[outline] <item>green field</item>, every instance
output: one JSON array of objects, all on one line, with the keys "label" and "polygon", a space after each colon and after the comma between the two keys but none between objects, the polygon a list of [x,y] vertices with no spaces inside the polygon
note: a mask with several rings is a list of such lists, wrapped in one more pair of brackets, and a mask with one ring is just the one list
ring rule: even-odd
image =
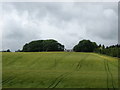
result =
[{"label": "green field", "polygon": [[97,54],[93,53],[89,53],[69,52],[25,52],[21,52],[11,53],[13,52],[7,53],[7,52],[2,54],[3,78],[3,83],[2,81],[3,88],[117,88],[118,86],[118,59],[107,56]]}]

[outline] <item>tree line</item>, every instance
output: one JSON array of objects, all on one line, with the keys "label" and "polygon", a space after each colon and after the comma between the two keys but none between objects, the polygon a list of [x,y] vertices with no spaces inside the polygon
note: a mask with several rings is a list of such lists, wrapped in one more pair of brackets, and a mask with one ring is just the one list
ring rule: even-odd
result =
[{"label": "tree line", "polygon": [[99,44],[101,45],[97,45],[96,42],[92,42],[89,40],[84,40],[80,41],[77,45],[74,46],[73,50],[77,52],[95,52],[96,53],[108,55],[114,57],[119,57],[120,59],[120,45],[119,44],[105,47],[106,46]]},{"label": "tree line", "polygon": [[96,48],[94,52],[107,55],[114,57],[119,57],[120,59],[120,45],[118,44],[116,45],[109,46],[105,47],[103,44],[103,46],[99,45],[98,48]]},{"label": "tree line", "polygon": [[[76,52],[93,52],[107,55],[115,57],[119,57],[120,59],[120,46],[119,44],[105,47],[106,46],[99,44],[101,45],[97,45],[96,42],[92,42],[89,40],[82,40],[80,41],[79,42],[79,43],[73,47],[73,51]],[[18,50],[15,52],[37,52],[52,51],[64,51],[65,49],[64,45],[60,44],[58,41],[51,39],[47,39],[49,40],[40,40],[32,41],[29,43],[27,43],[24,45],[22,50]],[[10,52],[9,48],[8,50],[5,51],[5,50],[2,52]]]}]

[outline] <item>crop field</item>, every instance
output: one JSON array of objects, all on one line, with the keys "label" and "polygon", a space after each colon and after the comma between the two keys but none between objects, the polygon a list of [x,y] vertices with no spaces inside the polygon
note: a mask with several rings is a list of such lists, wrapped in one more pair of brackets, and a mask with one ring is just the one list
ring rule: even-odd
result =
[{"label": "crop field", "polygon": [[10,52],[4,52],[2,55],[2,70],[3,80],[2,82],[3,88],[117,88],[118,86],[118,59],[116,58],[111,57],[97,54],[93,53],[89,53],[71,52],[25,52],[14,52],[16,53]]}]

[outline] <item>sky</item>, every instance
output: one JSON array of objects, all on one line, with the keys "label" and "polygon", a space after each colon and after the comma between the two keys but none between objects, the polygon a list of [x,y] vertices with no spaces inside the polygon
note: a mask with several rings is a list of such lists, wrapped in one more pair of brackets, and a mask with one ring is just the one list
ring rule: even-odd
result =
[{"label": "sky", "polygon": [[1,9],[0,16],[0,34],[3,36],[0,36],[0,40],[2,41],[2,48],[0,48],[0,50],[4,50],[9,49],[12,51],[14,51],[22,48],[25,43],[29,43],[30,41],[37,40],[55,39],[56,40],[60,43],[64,45],[66,49],[71,49],[81,40],[85,39],[90,40],[97,43],[98,45],[101,44],[105,44],[103,45],[108,46],[119,43],[118,42],[118,3],[116,2],[103,2],[101,3],[89,2],[82,3],[84,2],[13,2],[15,3],[9,2],[3,2],[5,3],[0,3],[0,11]]}]

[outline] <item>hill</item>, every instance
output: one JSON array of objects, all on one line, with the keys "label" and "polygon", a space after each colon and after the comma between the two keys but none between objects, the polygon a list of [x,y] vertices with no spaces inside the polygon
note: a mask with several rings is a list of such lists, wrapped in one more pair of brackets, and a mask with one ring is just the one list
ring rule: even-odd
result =
[{"label": "hill", "polygon": [[3,66],[3,88],[117,88],[118,86],[118,62],[117,58],[110,57],[97,54],[93,53],[89,53],[71,52],[26,52],[18,52],[14,53],[10,52],[4,52],[2,58],[3,56],[3,62],[2,60]]}]

